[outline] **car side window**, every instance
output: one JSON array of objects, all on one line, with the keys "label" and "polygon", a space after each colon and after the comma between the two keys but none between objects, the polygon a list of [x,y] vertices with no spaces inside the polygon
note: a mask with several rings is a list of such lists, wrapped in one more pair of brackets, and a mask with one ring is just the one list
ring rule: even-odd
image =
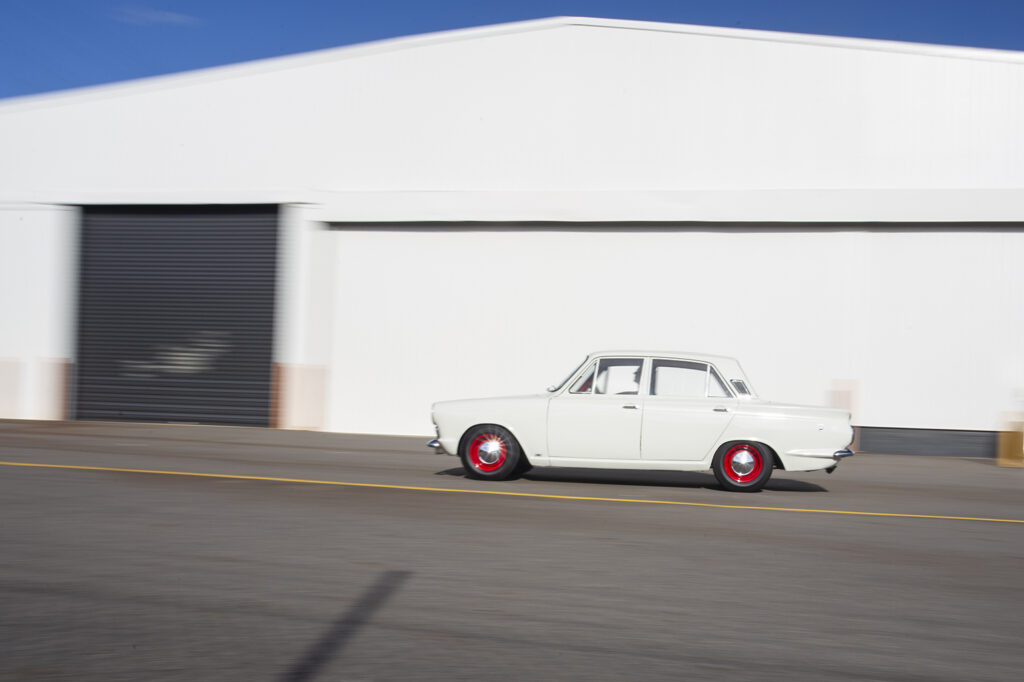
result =
[{"label": "car side window", "polygon": [[598,394],[621,395],[635,395],[639,394],[641,370],[644,360],[637,358],[608,358],[599,360],[596,379],[594,383],[594,392]]},{"label": "car side window", "polygon": [[689,361],[671,360],[657,360],[653,360],[651,382],[651,395],[690,398],[717,397],[732,397],[715,370],[706,363]]},{"label": "car side window", "polygon": [[708,397],[732,397],[732,396],[725,383],[714,368],[709,366]]}]

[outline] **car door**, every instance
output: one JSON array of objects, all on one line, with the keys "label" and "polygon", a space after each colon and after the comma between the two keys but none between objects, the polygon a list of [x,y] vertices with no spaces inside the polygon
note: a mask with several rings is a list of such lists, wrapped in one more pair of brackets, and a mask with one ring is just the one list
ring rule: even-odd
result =
[{"label": "car door", "polygon": [[642,433],[642,458],[646,460],[661,460],[692,461],[705,459],[734,416],[737,400],[713,367],[703,362],[666,359],[652,359],[648,395],[644,397]]},{"label": "car door", "polygon": [[548,405],[548,450],[553,463],[560,459],[567,463],[578,463],[582,460],[634,460],[640,457],[642,410],[640,391],[642,385],[644,360],[640,358],[600,358],[591,363],[564,392],[551,398]]}]

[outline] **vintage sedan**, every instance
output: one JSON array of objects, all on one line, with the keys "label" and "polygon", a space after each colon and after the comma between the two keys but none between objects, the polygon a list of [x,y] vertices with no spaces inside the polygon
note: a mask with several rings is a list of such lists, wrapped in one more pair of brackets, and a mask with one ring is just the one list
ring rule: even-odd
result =
[{"label": "vintage sedan", "polygon": [[427,445],[459,457],[470,476],[485,479],[504,479],[534,467],[712,471],[722,487],[734,491],[760,491],[776,468],[790,471],[833,470],[841,459],[854,454],[848,447],[853,439],[849,413],[838,409],[780,404],[759,399],[735,358],[694,353],[672,352],[609,351],[593,353],[561,383],[540,395],[448,401],[433,404],[432,417],[438,437]]}]

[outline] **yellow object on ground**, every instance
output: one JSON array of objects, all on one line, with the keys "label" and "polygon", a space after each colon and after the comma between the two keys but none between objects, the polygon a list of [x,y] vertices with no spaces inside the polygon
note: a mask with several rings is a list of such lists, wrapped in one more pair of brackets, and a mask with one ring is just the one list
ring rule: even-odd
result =
[{"label": "yellow object on ground", "polygon": [[1008,467],[1024,468],[1024,423],[1019,416],[1012,420],[1008,420],[1008,428],[999,434],[997,462],[999,466]]}]

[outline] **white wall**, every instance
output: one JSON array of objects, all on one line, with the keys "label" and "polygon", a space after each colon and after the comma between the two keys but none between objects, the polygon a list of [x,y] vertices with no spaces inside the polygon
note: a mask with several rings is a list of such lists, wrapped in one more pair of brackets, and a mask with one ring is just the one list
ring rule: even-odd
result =
[{"label": "white wall", "polygon": [[[0,104],[0,200],[80,203],[302,201],[333,192],[474,191],[614,192],[711,191],[989,189],[1024,187],[1024,142],[1019,123],[1024,117],[1024,57],[1016,53],[600,20],[540,21],[381,43]],[[834,198],[828,220],[845,220],[851,207]],[[667,219],[690,220],[685,202]],[[549,219],[560,219],[559,206],[552,206]],[[476,219],[492,219],[484,207]]]},{"label": "white wall", "polygon": [[588,351],[621,347],[702,351],[738,356],[762,397],[776,401],[851,406],[858,425],[950,429],[995,429],[1024,386],[1024,313],[1018,303],[1024,290],[1024,234],[1016,230],[776,230],[761,228],[715,230],[561,229],[412,229],[400,230],[342,229],[319,235],[332,241],[335,270],[322,283],[334,292],[321,314],[334,319],[325,429],[337,431],[429,434],[429,406],[439,399],[536,392],[561,379]]},{"label": "white wall", "polygon": [[333,326],[333,311],[335,256],[330,236],[321,224],[309,218],[315,207],[303,205],[288,205],[281,210],[278,268],[278,289],[274,360],[279,370],[277,375],[279,404],[278,425],[283,428],[320,430],[325,427],[328,367],[331,357],[331,334]]},{"label": "white wall", "polygon": [[65,413],[67,366],[72,353],[73,295],[76,286],[77,268],[74,258],[77,230],[77,211],[66,207],[0,205],[0,417],[23,419],[61,419]]},{"label": "white wall", "polygon": [[[852,406],[856,423],[869,426],[978,429],[999,429],[1001,412],[1020,408],[1024,390],[1024,309],[1024,234],[1015,229],[903,230],[642,229],[634,228],[432,229],[325,229],[304,219],[305,207],[291,207],[283,212],[282,287],[276,360],[283,365],[284,426],[358,432],[428,434],[430,403],[440,399],[538,391],[561,378],[588,351],[619,346],[721,352],[739,357],[763,397],[782,401]],[[0,348],[0,417],[53,419],[63,416],[66,362],[72,355],[77,211],[61,207],[5,206],[0,209],[0,307],[4,312]]]},{"label": "white wall", "polygon": [[[991,429],[1023,385],[1020,230],[805,231],[614,228],[614,221],[945,222],[1024,221],[1024,56],[1015,53],[632,22],[567,19],[453,32],[0,103],[0,320],[0,416],[56,416],[55,366],[70,357],[75,215],[63,209],[10,208],[14,204],[285,203],[276,359],[282,371],[282,426],[362,432],[427,433],[429,403],[442,398],[537,390],[558,379],[588,350],[620,345],[702,350],[739,356],[762,394],[782,401],[851,403],[858,424],[873,426]],[[474,220],[604,221],[608,228],[509,230],[321,230],[315,221]]]}]

